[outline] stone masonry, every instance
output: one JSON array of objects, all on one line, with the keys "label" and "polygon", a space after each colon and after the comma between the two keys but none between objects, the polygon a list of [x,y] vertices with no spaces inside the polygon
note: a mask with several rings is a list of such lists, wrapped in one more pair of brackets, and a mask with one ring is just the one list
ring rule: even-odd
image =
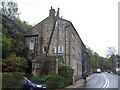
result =
[{"label": "stone masonry", "polygon": [[[89,71],[89,56],[87,52],[86,51],[85,45],[83,43],[79,35],[71,22],[67,20],[63,19],[59,17],[56,23],[57,24],[54,31],[52,38],[51,45],[50,43],[50,48],[48,54],[48,56],[52,56],[54,57],[56,56],[57,48],[56,49],[57,43],[57,29],[59,29],[58,42],[58,56],[62,57],[63,60],[60,60],[62,61],[58,63],[61,64],[65,64],[72,67],[74,70],[74,78],[77,79],[81,78],[81,77],[83,70],[85,70]],[[25,37],[25,43],[28,48],[29,48],[28,55],[27,55],[31,60],[35,60],[36,56],[37,57],[40,56],[44,56],[47,48],[50,36],[53,28],[55,17],[55,11],[52,7],[49,12],[49,16],[45,19],[26,32]],[[37,72],[38,69],[35,69],[35,67],[32,67],[34,68],[33,71],[32,72],[34,76],[36,71]],[[85,65],[86,63],[86,67],[82,67]],[[36,75],[39,76],[39,75],[40,74]],[[38,58],[37,60],[39,61]],[[35,61],[34,62],[35,65]]]}]

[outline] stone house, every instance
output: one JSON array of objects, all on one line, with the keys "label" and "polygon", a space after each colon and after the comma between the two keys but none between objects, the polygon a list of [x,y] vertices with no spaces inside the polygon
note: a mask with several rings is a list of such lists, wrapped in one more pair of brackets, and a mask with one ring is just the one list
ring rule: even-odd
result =
[{"label": "stone house", "polygon": [[[52,74],[57,73],[56,68],[57,68],[56,63],[57,65],[56,57],[58,57],[58,64],[65,64],[72,67],[74,70],[74,78],[77,79],[81,78],[81,77],[83,70],[88,70],[89,66],[89,56],[87,52],[86,51],[85,45],[83,43],[80,37],[72,23],[70,21],[60,18],[58,14],[58,16],[57,20],[54,26],[54,23],[56,19],[55,10],[51,7],[50,11],[49,12],[49,16],[45,19],[26,32],[25,37],[25,45],[29,48],[28,53],[27,55],[28,59],[32,61],[32,74],[36,76],[39,76],[44,73],[45,74]],[[48,52],[47,57],[46,59],[46,55],[45,57],[50,39],[51,38],[51,41]],[[52,34],[53,26],[54,28],[54,31],[52,37],[51,36],[51,32]],[[45,67],[43,71],[42,73],[43,66],[44,67]],[[82,66],[87,65],[84,67]],[[57,47],[59,48],[56,48]]]}]

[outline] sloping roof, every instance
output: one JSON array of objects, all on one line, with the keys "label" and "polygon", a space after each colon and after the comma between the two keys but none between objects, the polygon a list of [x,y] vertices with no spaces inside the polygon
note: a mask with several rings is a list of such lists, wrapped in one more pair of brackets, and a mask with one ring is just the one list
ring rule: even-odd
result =
[{"label": "sloping roof", "polygon": [[50,17],[48,17],[46,18],[34,26],[25,32],[26,35],[27,33],[27,32],[31,31],[33,28],[37,26],[41,23],[48,19]]}]

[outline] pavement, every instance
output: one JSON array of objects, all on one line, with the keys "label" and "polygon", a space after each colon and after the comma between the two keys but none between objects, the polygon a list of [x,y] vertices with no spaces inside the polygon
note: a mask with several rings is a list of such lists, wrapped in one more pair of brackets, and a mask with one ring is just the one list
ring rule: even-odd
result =
[{"label": "pavement", "polygon": [[[73,85],[70,85],[64,88],[75,88],[81,85],[83,85],[84,80],[82,79],[77,80]],[[87,77],[87,81],[88,80],[95,74],[91,74],[91,75]]]}]

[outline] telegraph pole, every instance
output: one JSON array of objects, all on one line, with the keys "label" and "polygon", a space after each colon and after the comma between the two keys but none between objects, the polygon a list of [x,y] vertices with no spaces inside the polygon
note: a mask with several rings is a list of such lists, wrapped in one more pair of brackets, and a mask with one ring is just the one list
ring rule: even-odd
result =
[{"label": "telegraph pole", "polygon": [[56,19],[57,19],[56,24],[57,36],[56,40],[57,38],[56,45],[56,51],[57,49],[56,54],[56,74],[58,74],[58,60],[59,62],[58,57],[58,49],[59,43],[58,45],[59,39],[59,7],[58,9]]}]

